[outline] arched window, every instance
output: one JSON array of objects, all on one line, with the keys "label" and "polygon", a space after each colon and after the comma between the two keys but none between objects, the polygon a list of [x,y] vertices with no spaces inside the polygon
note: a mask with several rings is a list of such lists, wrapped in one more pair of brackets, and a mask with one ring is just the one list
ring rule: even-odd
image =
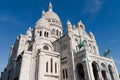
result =
[{"label": "arched window", "polygon": [[47,32],[46,36],[48,37],[49,33]]},{"label": "arched window", "polygon": [[83,29],[84,29],[84,26],[82,25],[79,26]]},{"label": "arched window", "polygon": [[57,73],[57,63],[55,63],[55,73]]},{"label": "arched window", "polygon": [[68,73],[67,69],[63,69],[62,73],[63,75],[63,79],[68,78]]},{"label": "arched window", "polygon": [[105,64],[102,63],[101,65],[102,69],[101,72],[104,80],[107,80],[107,76],[106,69],[107,71]]},{"label": "arched window", "polygon": [[53,59],[51,57],[51,74],[53,71]]},{"label": "arched window", "polygon": [[80,63],[78,63],[77,66],[77,73],[78,75],[77,76],[79,80],[85,80],[84,72],[83,67],[84,66]]},{"label": "arched window", "polygon": [[42,36],[42,32],[40,30],[40,36]]},{"label": "arched window", "polygon": [[93,72],[95,80],[98,80],[99,78],[98,70],[98,66],[96,62],[93,62],[92,64]]},{"label": "arched window", "polygon": [[66,70],[66,78],[68,78],[68,72],[66,68],[65,72]]},{"label": "arched window", "polygon": [[58,30],[56,30],[56,34],[58,37]]},{"label": "arched window", "polygon": [[60,30],[59,36],[61,37],[61,32]]},{"label": "arched window", "polygon": [[49,47],[45,45],[43,48],[45,50],[49,50]]},{"label": "arched window", "polygon": [[67,49],[67,45],[65,44],[63,44],[61,48],[63,50]]},{"label": "arched window", "polygon": [[46,38],[46,34],[47,34],[45,30],[44,35]]},{"label": "arched window", "polygon": [[52,29],[52,35],[55,35],[55,29]]},{"label": "arched window", "polygon": [[48,72],[48,62],[46,62],[46,72]]},{"label": "arched window", "polygon": [[63,79],[65,79],[65,72],[63,68]]},{"label": "arched window", "polygon": [[109,70],[109,73],[112,80],[116,80],[114,78],[114,73],[111,65],[108,66]]}]

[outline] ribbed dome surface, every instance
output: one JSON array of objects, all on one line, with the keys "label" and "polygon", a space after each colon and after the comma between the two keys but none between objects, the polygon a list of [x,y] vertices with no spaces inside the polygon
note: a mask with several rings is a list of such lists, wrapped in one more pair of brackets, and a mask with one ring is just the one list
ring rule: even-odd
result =
[{"label": "ribbed dome surface", "polygon": [[39,19],[36,23],[35,28],[37,28],[44,27],[49,28],[49,24],[47,20],[43,17]]},{"label": "ribbed dome surface", "polygon": [[45,13],[44,17],[47,19],[53,19],[57,20],[61,22],[59,17],[56,13],[52,11],[49,11]]}]

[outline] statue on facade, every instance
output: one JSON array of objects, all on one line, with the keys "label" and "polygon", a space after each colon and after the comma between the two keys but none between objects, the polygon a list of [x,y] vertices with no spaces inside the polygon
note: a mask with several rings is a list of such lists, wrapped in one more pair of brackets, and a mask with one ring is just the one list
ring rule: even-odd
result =
[{"label": "statue on facade", "polygon": [[111,50],[109,49],[105,49],[104,53],[104,57],[108,57],[106,56],[110,57],[110,54]]},{"label": "statue on facade", "polygon": [[80,38],[80,41],[78,45],[78,48],[81,49],[82,47],[85,48],[86,40],[83,40],[83,42]]}]

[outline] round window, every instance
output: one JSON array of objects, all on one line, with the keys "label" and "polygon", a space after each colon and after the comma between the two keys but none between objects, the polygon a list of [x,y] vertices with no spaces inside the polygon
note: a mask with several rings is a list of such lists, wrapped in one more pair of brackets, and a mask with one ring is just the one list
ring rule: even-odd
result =
[{"label": "round window", "polygon": [[47,46],[42,47],[45,49],[43,50],[49,50],[49,47]]}]

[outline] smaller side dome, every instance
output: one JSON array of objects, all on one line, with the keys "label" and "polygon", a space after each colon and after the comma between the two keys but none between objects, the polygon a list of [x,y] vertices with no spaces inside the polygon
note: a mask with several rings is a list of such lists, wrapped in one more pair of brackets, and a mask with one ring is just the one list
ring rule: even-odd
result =
[{"label": "smaller side dome", "polygon": [[49,28],[49,24],[47,20],[43,17],[41,18],[36,22],[35,27],[35,28],[46,27],[44,28]]}]

